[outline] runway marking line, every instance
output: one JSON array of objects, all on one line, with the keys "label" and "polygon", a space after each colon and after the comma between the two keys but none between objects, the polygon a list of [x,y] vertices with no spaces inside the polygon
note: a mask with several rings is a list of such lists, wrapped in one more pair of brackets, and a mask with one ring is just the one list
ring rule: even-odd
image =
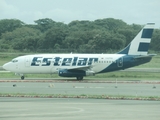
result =
[{"label": "runway marking line", "polygon": [[[67,114],[71,114],[80,113],[85,111],[83,108],[69,107],[69,109],[72,108],[70,109],[74,109],[73,110],[65,112],[61,112],[57,113],[53,112],[54,113],[50,113],[46,112],[48,113],[44,113],[30,114],[31,113],[27,114],[22,113],[24,114],[22,114],[20,113],[12,115],[13,114],[9,115],[8,116],[8,112],[7,115],[1,115],[0,118],[9,117],[25,117],[38,116],[52,115],[60,115],[65,114],[63,115]],[[15,110],[14,112],[16,112]]]},{"label": "runway marking line", "polygon": [[90,87],[78,86],[76,86],[72,87],[77,89],[80,88],[91,88],[100,89],[104,89],[106,87]]}]

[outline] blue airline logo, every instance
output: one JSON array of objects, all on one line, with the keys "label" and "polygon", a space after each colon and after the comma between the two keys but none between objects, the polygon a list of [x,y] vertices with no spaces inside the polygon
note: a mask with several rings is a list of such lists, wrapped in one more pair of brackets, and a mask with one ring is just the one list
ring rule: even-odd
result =
[{"label": "blue airline logo", "polygon": [[141,38],[151,38],[152,37],[153,29],[148,29],[150,28],[146,29],[143,29],[142,35]]},{"label": "blue airline logo", "polygon": [[65,58],[58,57],[52,58],[47,58],[39,57],[35,57],[32,59],[31,66],[51,66],[49,65],[58,66],[81,66],[92,65],[93,61],[96,62],[98,62],[98,58],[87,58],[81,57]]}]

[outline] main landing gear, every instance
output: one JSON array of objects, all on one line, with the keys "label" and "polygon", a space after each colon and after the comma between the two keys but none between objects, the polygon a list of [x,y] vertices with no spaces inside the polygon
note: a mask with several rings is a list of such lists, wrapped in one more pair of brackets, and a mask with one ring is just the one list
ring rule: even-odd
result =
[{"label": "main landing gear", "polygon": [[83,76],[79,76],[75,78],[77,78],[77,80],[83,80]]},{"label": "main landing gear", "polygon": [[23,76],[21,76],[21,80],[24,80],[25,77]]}]

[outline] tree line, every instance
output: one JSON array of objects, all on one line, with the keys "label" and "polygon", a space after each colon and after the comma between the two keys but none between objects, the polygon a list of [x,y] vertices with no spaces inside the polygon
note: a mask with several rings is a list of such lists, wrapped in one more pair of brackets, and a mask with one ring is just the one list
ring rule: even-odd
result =
[{"label": "tree line", "polygon": [[[4,19],[0,20],[0,51],[13,51],[32,52],[55,53],[64,53],[68,52],[85,53],[106,53],[116,51],[121,49],[125,47],[136,35],[140,31],[144,25],[134,24],[130,25],[121,20],[112,18],[98,19],[94,21],[89,21],[85,20],[81,21],[76,20],[71,22],[67,24],[61,22],[57,22],[53,20],[48,18],[43,18],[45,19],[40,19],[35,21],[34,20],[35,24],[27,24],[17,19]],[[160,52],[160,29],[155,29],[153,33],[152,41],[150,46],[150,50]]]}]

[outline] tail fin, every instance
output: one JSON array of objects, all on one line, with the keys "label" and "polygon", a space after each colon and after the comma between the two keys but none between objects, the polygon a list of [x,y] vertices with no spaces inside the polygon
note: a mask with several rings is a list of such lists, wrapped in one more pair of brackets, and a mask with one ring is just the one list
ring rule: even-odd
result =
[{"label": "tail fin", "polygon": [[131,42],[128,46],[118,53],[118,54],[122,54],[135,55],[146,55],[148,54],[149,44],[150,44],[153,31],[154,27],[154,23],[148,23],[137,35]]}]

